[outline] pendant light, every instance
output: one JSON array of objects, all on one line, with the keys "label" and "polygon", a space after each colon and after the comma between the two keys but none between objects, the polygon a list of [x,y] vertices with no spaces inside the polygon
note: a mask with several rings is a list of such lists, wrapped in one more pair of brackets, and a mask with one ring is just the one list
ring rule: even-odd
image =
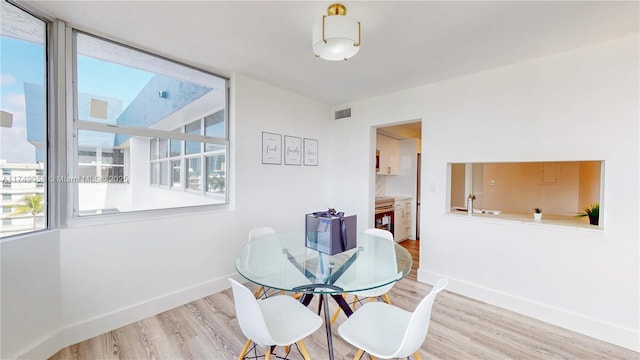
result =
[{"label": "pendant light", "polygon": [[331,4],[327,10],[327,15],[323,15],[322,20],[314,25],[312,33],[312,45],[315,56],[329,61],[346,60],[352,57],[359,51],[360,43],[360,22],[351,18],[346,15],[346,7],[341,4]]}]

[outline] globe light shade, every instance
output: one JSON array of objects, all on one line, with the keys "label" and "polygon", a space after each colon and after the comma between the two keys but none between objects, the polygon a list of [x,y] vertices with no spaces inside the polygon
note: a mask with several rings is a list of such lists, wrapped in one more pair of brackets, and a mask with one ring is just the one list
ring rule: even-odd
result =
[{"label": "globe light shade", "polygon": [[360,23],[357,21],[344,15],[331,15],[329,16],[323,16],[323,20],[314,25],[312,33],[312,43],[313,51],[316,56],[329,61],[347,60],[359,52],[360,40]]}]

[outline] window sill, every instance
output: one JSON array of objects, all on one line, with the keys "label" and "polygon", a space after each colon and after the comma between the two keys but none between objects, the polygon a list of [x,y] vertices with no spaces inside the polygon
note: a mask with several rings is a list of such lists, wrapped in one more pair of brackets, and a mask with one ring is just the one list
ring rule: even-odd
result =
[{"label": "window sill", "polygon": [[579,230],[584,231],[594,231],[601,232],[605,229],[601,226],[589,225],[587,218],[577,218],[570,216],[543,214],[542,220],[533,220],[533,213],[512,213],[502,212],[499,214],[488,214],[476,213],[469,215],[465,212],[453,210],[445,214],[449,216],[465,218],[481,221],[487,221],[503,223],[508,222],[513,223],[528,224],[532,226],[554,227],[558,228]]},{"label": "window sill", "polygon": [[228,203],[224,204],[217,204],[193,206],[177,208],[145,210],[109,214],[105,214],[87,215],[68,219],[67,224],[62,228],[70,228],[110,224],[114,224],[132,222],[138,222],[150,220],[157,220],[164,217],[172,217],[187,216],[199,213],[212,212],[222,212],[231,211],[235,208],[231,204]]}]

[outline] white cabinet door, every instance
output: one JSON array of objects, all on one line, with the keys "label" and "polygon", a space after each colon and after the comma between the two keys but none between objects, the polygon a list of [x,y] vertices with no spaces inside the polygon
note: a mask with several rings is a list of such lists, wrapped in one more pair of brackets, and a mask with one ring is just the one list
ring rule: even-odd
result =
[{"label": "white cabinet door", "polygon": [[389,138],[387,149],[389,158],[389,174],[393,174],[395,175],[399,174],[400,162],[400,144],[399,140],[395,139]]},{"label": "white cabinet door", "polygon": [[399,173],[400,151],[400,141],[383,135],[377,135],[377,143],[376,147],[380,152],[380,156],[379,160],[380,169],[378,173],[384,175],[396,175]]},{"label": "white cabinet door", "polygon": [[395,204],[394,213],[394,237],[397,242],[402,241],[410,237],[411,233],[412,214],[411,207],[412,199],[405,199],[401,200],[396,200]]},{"label": "white cabinet door", "polygon": [[394,212],[394,239],[397,243],[398,242],[404,239],[402,237],[404,234],[403,223],[402,214],[402,210],[401,210],[397,208]]}]

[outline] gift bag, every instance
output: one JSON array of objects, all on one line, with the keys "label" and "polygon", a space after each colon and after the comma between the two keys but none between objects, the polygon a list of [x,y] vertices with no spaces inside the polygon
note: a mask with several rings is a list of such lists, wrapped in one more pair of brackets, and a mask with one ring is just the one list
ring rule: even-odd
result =
[{"label": "gift bag", "polygon": [[305,237],[305,246],[326,254],[333,255],[356,247],[357,239],[357,215],[345,216],[343,212],[336,212],[332,208],[327,211],[315,212],[310,214],[306,214]]}]

